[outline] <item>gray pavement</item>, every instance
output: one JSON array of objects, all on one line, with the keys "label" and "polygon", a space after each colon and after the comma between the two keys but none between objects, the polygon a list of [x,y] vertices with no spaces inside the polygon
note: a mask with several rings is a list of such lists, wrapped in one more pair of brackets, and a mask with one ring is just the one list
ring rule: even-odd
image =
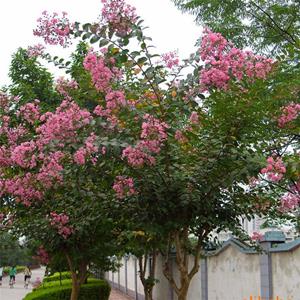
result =
[{"label": "gray pavement", "polygon": [[[2,286],[0,288],[0,300],[22,300],[25,296],[26,294],[30,293],[32,289],[32,285],[30,283],[28,289],[24,289],[24,277],[23,273],[21,273],[16,275],[16,283],[13,288],[9,288],[9,277],[4,277],[2,282]],[[40,269],[32,270],[32,273],[31,282],[34,282],[38,276],[42,281],[45,271],[44,267]]]}]

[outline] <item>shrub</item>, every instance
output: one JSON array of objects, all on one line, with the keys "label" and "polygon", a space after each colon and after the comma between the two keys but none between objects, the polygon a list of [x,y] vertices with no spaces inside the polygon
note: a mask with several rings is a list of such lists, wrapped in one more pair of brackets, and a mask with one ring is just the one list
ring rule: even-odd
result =
[{"label": "shrub", "polygon": [[[72,280],[70,279],[65,279],[61,281],[52,281],[44,282],[37,288],[34,290],[46,289],[58,286],[72,285]],[[94,278],[88,278],[88,284],[95,283],[103,282],[103,280],[101,280]]]},{"label": "shrub", "polygon": [[[54,281],[60,281],[60,279],[63,280],[67,279],[71,279],[71,275],[70,272],[66,272],[68,271],[64,272],[60,272],[62,273],[57,272],[52,275],[45,277],[43,281],[44,283]],[[60,276],[61,273],[61,278]]]},{"label": "shrub", "polygon": [[[71,285],[64,285],[62,286],[54,286],[50,288],[41,288],[27,295],[23,300],[69,300],[71,295],[71,291],[72,289]],[[98,282],[89,283],[81,286],[79,297],[78,300],[108,300],[110,293],[110,287],[107,282],[102,280],[98,280]]]}]

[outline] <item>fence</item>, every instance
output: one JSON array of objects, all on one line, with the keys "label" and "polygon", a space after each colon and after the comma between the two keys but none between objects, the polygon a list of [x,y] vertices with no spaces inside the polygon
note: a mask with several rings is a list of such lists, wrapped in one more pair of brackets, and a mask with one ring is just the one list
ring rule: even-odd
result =
[{"label": "fence", "polygon": [[[237,240],[232,239],[224,243],[220,249],[209,253],[200,261],[200,270],[194,277],[191,283],[188,296],[188,300],[300,300],[300,239],[294,241],[289,243],[284,243],[284,237],[281,233],[275,232],[267,232],[261,245],[265,252],[261,253],[256,252],[247,245]],[[113,287],[122,291],[137,300],[144,300],[143,287],[138,276],[137,259],[133,256],[127,256],[122,259],[122,265],[118,271],[114,273],[110,272],[106,273],[106,277],[110,282]],[[156,277],[159,281],[154,288],[154,300],[176,300],[177,298],[174,292],[162,273],[162,261],[160,257],[157,262],[157,268]],[[176,281],[178,281],[179,275],[176,271],[175,262],[172,258],[169,263]]]}]

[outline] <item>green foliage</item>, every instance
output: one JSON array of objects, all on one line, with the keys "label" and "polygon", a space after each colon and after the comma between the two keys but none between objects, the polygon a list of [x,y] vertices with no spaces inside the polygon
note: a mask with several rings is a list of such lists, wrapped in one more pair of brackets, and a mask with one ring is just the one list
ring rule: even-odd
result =
[{"label": "green foliage", "polygon": [[[23,300],[66,300],[70,299],[71,292],[72,286],[68,284],[67,285],[59,286],[59,282],[57,282],[57,286],[49,288],[39,289],[28,294]],[[100,282],[95,282],[82,285],[80,291],[78,300],[108,300],[111,288],[106,281],[99,281]]]},{"label": "green foliage", "polygon": [[25,265],[29,264],[32,260],[29,254],[29,252],[26,246],[21,246],[17,238],[15,237],[10,233],[0,231],[0,266],[24,265]]},{"label": "green foliage", "polygon": [[[52,278],[53,280],[46,281],[47,277],[45,279],[44,277],[43,283],[37,288],[34,290],[46,289],[51,288],[56,286],[67,285],[72,285],[72,281],[70,278],[68,279],[64,279],[60,281],[59,278],[60,277],[53,279],[55,278]],[[101,280],[94,278],[88,278],[87,283],[89,284],[93,283],[97,283],[102,282]],[[69,277],[64,277],[64,278],[68,278]]]},{"label": "green foliage", "polygon": [[202,25],[206,26],[216,32],[220,32],[227,38],[234,42],[237,46],[242,47],[250,46],[257,50],[277,53],[281,53],[285,49],[291,49],[290,45],[299,49],[300,45],[299,41],[300,35],[300,26],[298,21],[300,17],[300,3],[296,0],[291,1],[285,0],[273,0],[269,1],[261,0],[248,1],[244,0],[222,1],[216,0],[171,0],[182,10],[188,12],[196,16],[196,21]]},{"label": "green foliage", "polygon": [[62,273],[57,272],[52,275],[45,277],[43,280],[44,283],[55,281],[69,279],[71,279],[71,275],[70,272],[66,271],[67,272],[60,272]]},{"label": "green foliage", "polygon": [[51,110],[52,107],[58,104],[61,98],[58,93],[54,89],[54,85],[53,78],[50,72],[37,61],[36,58],[30,58],[27,53],[27,50],[19,48],[17,52],[13,55],[11,63],[9,72],[9,76],[12,82],[9,88],[11,95],[18,96],[20,99],[20,104],[24,104],[31,101],[37,99],[41,101],[42,107],[46,110]]}]

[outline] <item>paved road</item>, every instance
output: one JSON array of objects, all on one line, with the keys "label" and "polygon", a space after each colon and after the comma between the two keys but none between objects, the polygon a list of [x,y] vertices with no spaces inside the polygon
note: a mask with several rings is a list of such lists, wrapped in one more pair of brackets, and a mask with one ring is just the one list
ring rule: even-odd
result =
[{"label": "paved road", "polygon": [[[2,285],[0,288],[0,300],[22,300],[26,294],[31,292],[32,287],[30,283],[28,289],[24,289],[24,275],[21,273],[16,275],[16,283],[13,288],[9,288],[9,277],[4,277],[3,280]],[[45,271],[42,267],[42,269],[33,270],[32,273],[31,282],[35,281],[38,276],[42,281],[42,279]]]},{"label": "paved road", "polygon": [[130,296],[125,295],[122,293],[116,290],[112,289],[111,292],[109,300],[133,300],[133,298],[128,297]]}]

